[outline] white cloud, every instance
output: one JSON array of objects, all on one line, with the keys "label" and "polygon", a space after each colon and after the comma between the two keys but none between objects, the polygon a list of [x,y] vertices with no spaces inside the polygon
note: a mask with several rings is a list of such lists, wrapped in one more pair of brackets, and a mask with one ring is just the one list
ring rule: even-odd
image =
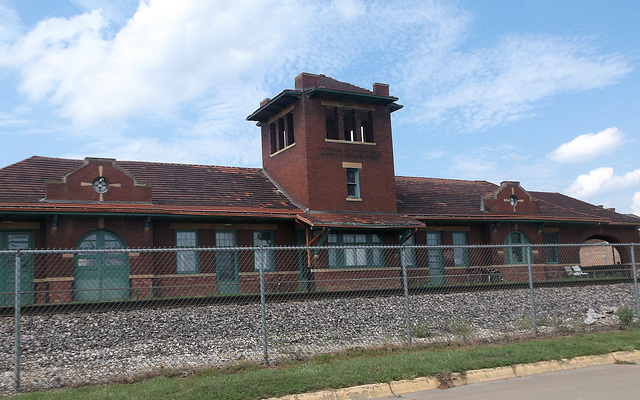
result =
[{"label": "white cloud", "polygon": [[[51,18],[40,22],[27,33],[0,44],[0,68],[19,78],[19,89],[30,105],[47,105],[60,115],[73,124],[72,129],[63,129],[61,134],[74,134],[80,148],[102,143],[105,135],[122,140],[121,146],[111,142],[125,158],[158,160],[160,154],[176,161],[183,159],[181,143],[192,161],[208,162],[217,153],[226,165],[249,159],[253,165],[259,158],[259,151],[248,157],[245,152],[254,147],[258,129],[242,121],[257,106],[259,100],[293,84],[292,77],[301,72],[323,73],[367,88],[374,81],[390,82],[407,107],[398,118],[433,119],[447,118],[460,128],[476,130],[530,114],[536,102],[558,92],[584,90],[609,84],[631,70],[626,60],[614,56],[599,57],[579,43],[549,37],[510,37],[494,46],[473,51],[461,51],[471,27],[472,17],[454,3],[422,0],[394,2],[357,0],[322,2],[268,0],[254,1],[143,0],[133,13],[134,0],[70,0],[87,10],[102,9],[67,18]],[[479,167],[460,159],[458,168],[478,176],[482,170],[502,168],[495,160],[483,159],[488,165]],[[158,127],[158,133],[132,130],[146,122],[147,130]],[[6,115],[5,121],[22,120],[13,115]]]},{"label": "white cloud", "polygon": [[581,198],[588,198],[597,194],[613,190],[626,188],[640,183],[640,169],[633,170],[622,175],[616,175],[613,168],[609,167],[603,167],[592,170],[587,174],[580,175],[572,185],[566,190],[569,195]]},{"label": "white cloud", "polygon": [[638,216],[640,216],[640,192],[636,192],[633,197],[631,209],[632,209],[632,213]]},{"label": "white cloud", "polygon": [[[339,70],[358,71],[358,64],[369,67],[377,65],[391,71],[401,64],[415,44],[414,35],[421,35],[421,43],[431,43],[436,47],[454,40],[464,23],[463,12],[437,2],[364,2],[356,0],[317,4],[300,0],[284,1],[196,1],[150,0],[141,2],[135,13],[115,35],[109,22],[115,12],[101,0],[74,0],[83,7],[98,7],[106,11],[94,11],[68,18],[53,18],[43,21],[9,47],[0,48],[0,66],[17,69],[22,77],[20,89],[32,102],[47,101],[59,107],[61,113],[80,127],[89,127],[108,121],[143,115],[169,115],[185,102],[215,95],[220,85],[236,85],[237,92],[258,87],[264,83],[282,82],[303,71],[331,74]],[[369,84],[381,77],[357,77]],[[358,20],[363,14],[367,14],[367,24],[363,25]]]},{"label": "white cloud", "polygon": [[4,0],[0,0],[0,46],[3,42],[8,43],[13,40],[18,36],[20,32],[21,26],[20,20],[18,15]]},{"label": "white cloud", "polygon": [[617,128],[613,127],[604,130],[598,133],[590,133],[581,135],[569,142],[563,144],[547,156],[552,160],[561,163],[574,163],[581,162],[606,154],[610,153],[622,144],[623,140],[623,134]]},{"label": "white cloud", "polygon": [[494,47],[463,52],[454,47],[447,49],[441,54],[426,54],[409,60],[402,68],[401,73],[410,77],[405,83],[409,90],[410,103],[419,103],[412,116],[416,119],[448,121],[453,127],[465,131],[477,131],[509,121],[530,117],[539,102],[557,93],[582,91],[601,87],[614,83],[633,69],[623,57],[614,54],[602,56],[578,41],[546,36],[512,36],[504,39]]},{"label": "white cloud", "polygon": [[140,0],[69,0],[71,1],[87,11],[100,10],[105,17],[114,22],[120,25],[124,24],[138,7]]},{"label": "white cloud", "polygon": [[520,154],[514,146],[507,144],[496,144],[476,147],[468,150],[463,154],[456,155],[452,158],[450,167],[448,168],[450,176],[460,179],[475,179],[486,180],[494,182],[499,182],[503,180],[515,180],[516,173],[511,166],[515,164],[520,165],[523,161],[524,157]]}]

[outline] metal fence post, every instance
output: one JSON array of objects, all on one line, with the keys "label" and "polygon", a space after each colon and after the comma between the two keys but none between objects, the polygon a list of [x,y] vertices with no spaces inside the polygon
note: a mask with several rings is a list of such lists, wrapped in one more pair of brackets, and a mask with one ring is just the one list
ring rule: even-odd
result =
[{"label": "metal fence post", "polygon": [[15,257],[15,265],[14,314],[14,334],[15,338],[14,343],[14,388],[16,393],[20,392],[20,379],[21,372],[20,368],[21,354],[21,338],[20,334],[21,328],[20,329],[21,311],[21,263],[20,252],[18,251]]},{"label": "metal fence post", "polygon": [[537,334],[536,313],[535,308],[535,302],[533,286],[533,282],[531,260],[531,246],[527,246],[526,249],[527,261],[528,275],[530,294],[531,303],[532,321],[532,326],[533,336],[535,337]]},{"label": "metal fence post", "polygon": [[406,322],[407,342],[408,346],[412,345],[411,320],[410,316],[409,303],[408,278],[407,280],[407,268],[404,262],[402,262],[402,275],[404,292],[404,296],[405,316]]},{"label": "metal fence post", "polygon": [[262,339],[263,345],[263,363],[266,367],[269,364],[268,359],[267,328],[266,321],[266,306],[265,295],[264,272],[264,268],[260,267],[259,270],[260,287],[261,309]]},{"label": "metal fence post", "polygon": [[640,324],[640,302],[638,288],[637,272],[637,268],[635,260],[635,245],[630,244],[631,249],[631,255],[632,269],[634,285],[634,294],[636,305],[636,316]]}]

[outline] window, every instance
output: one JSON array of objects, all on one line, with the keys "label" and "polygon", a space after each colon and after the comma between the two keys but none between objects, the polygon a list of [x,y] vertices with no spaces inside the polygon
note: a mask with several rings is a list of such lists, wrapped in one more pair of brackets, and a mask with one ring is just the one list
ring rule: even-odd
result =
[{"label": "window", "polygon": [[[199,273],[199,261],[198,252],[195,250],[187,250],[183,251],[177,251],[177,258],[176,273],[191,274]],[[198,232],[195,230],[180,230],[176,232],[176,247],[189,248],[194,248],[198,246]]]},{"label": "window", "polygon": [[293,113],[290,112],[285,115],[269,124],[271,151],[272,154],[282,149],[295,143]]},{"label": "window", "polygon": [[329,266],[336,268],[344,267],[348,268],[365,267],[370,266],[379,267],[384,265],[384,257],[382,248],[373,248],[370,246],[381,246],[383,242],[382,235],[378,233],[356,232],[347,232],[343,233],[330,233],[328,236],[328,244],[336,246],[352,246],[355,248],[339,249],[329,249]]},{"label": "window", "polygon": [[355,117],[355,110],[347,109],[342,110],[343,115],[344,127],[344,140],[353,142],[358,141]]},{"label": "window", "polygon": [[360,198],[359,169],[355,168],[346,168],[347,182],[347,197],[352,198]]},{"label": "window", "polygon": [[360,124],[360,130],[361,138],[362,142],[366,142],[373,143],[374,141],[372,125],[371,118],[372,120],[371,111],[360,111],[358,112]]},{"label": "window", "polygon": [[[271,249],[266,249],[262,250],[254,250],[254,260],[255,270],[273,270],[275,266],[274,257],[274,251]],[[273,233],[270,231],[255,231],[253,234],[254,247],[269,247],[273,246]]]},{"label": "window", "polygon": [[[510,264],[521,264],[527,262],[526,255],[526,248],[523,246],[518,246],[514,247],[509,247],[505,249],[505,263]],[[523,233],[516,231],[512,231],[507,237],[505,241],[506,244],[513,245],[530,243],[529,239]]]},{"label": "window", "polygon": [[[550,264],[554,264],[559,262],[559,254],[557,246],[548,246],[545,248],[546,252],[546,262]],[[548,245],[558,244],[557,236],[556,232],[543,232],[544,243]]]},{"label": "window", "polygon": [[325,110],[326,135],[326,139],[339,140],[338,129],[338,108],[334,107],[326,107]]},{"label": "window", "polygon": [[[416,248],[405,248],[401,250],[400,256],[401,258],[401,265],[405,267],[416,267]],[[402,245],[410,246],[414,246],[416,244],[415,235],[411,235]]]},{"label": "window", "polygon": [[333,140],[341,140],[351,142],[367,142],[374,143],[372,120],[372,112],[368,110],[352,109],[336,107],[325,107],[326,138]]},{"label": "window", "polygon": [[[454,247],[453,251],[454,257],[454,266],[469,266],[469,249],[465,247],[463,248],[456,248]],[[453,232],[452,234],[453,246],[466,246],[468,244],[467,239],[467,232]]]},{"label": "window", "polygon": [[[345,264],[347,266],[363,266],[367,264],[367,253],[365,248],[359,247],[358,248],[346,249],[344,250]],[[343,244],[347,246],[362,246],[367,244],[367,235],[361,233],[359,234],[343,234]]]}]

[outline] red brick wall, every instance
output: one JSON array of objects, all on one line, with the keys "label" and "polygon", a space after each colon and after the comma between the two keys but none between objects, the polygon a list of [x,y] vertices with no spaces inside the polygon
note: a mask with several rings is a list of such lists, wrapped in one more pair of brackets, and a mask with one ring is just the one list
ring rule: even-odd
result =
[{"label": "red brick wall", "polygon": [[[326,142],[325,108],[319,98],[308,98],[304,96],[295,103],[294,120],[296,142],[294,146],[272,156],[268,124],[262,124],[262,143],[263,165],[268,173],[293,200],[312,210],[390,212],[396,212],[395,180],[390,115],[390,109],[377,105],[372,121],[375,144],[368,144],[348,142]],[[360,178],[361,201],[347,201],[346,169],[342,166],[343,162],[361,163]]]}]

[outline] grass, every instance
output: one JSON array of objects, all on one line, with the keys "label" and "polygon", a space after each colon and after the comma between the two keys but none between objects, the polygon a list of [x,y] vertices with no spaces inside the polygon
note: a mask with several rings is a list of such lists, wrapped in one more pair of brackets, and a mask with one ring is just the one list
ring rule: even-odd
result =
[{"label": "grass", "polygon": [[305,362],[290,362],[267,368],[251,364],[235,366],[226,369],[201,371],[185,377],[158,377],[131,384],[115,384],[64,390],[21,394],[18,399],[152,399],[156,400],[177,399],[251,400],[320,390],[330,388],[339,388],[371,383],[388,382],[419,377],[548,360],[609,353],[616,351],[640,349],[640,328],[631,328],[626,330],[611,331],[501,344],[454,345],[433,345],[429,347],[396,348],[392,347],[366,350],[349,350],[338,354],[318,356]]}]

